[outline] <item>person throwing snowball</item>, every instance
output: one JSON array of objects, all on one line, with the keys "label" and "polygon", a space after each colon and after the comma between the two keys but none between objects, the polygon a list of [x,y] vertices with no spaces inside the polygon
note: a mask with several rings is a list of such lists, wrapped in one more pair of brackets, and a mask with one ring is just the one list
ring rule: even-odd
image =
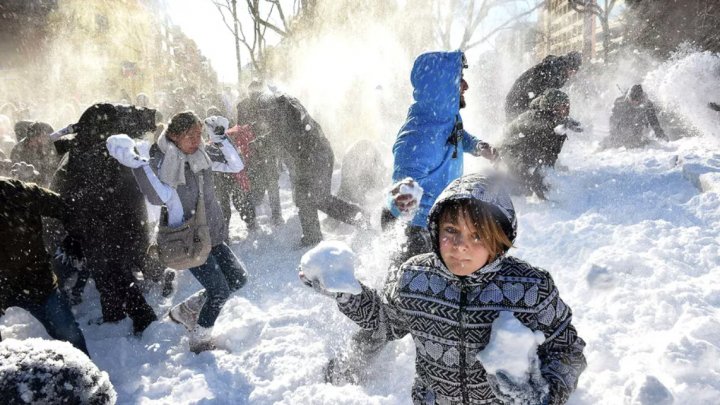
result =
[{"label": "person throwing snowball", "polygon": [[[429,213],[428,228],[432,245],[432,252],[413,257],[398,268],[391,269],[383,292],[375,291],[359,283],[359,288],[340,273],[347,273],[353,269],[346,255],[336,255],[339,265],[334,264],[324,255],[303,257],[299,277],[308,285],[334,298],[340,311],[365,330],[381,333],[389,340],[399,339],[410,333],[416,346],[416,374],[411,397],[415,404],[461,403],[550,404],[564,404],[577,385],[578,378],[587,365],[583,352],[585,345],[572,324],[572,311],[561,298],[553,280],[548,272],[506,254],[516,237],[516,218],[512,200],[495,177],[473,174],[456,179],[440,194]],[[502,312],[511,312],[526,328],[543,333],[544,341],[537,348],[539,375],[528,369],[526,381],[519,382],[501,369],[490,375],[484,367],[480,354],[490,341],[493,323]],[[326,272],[317,272],[316,267],[326,267]]]}]

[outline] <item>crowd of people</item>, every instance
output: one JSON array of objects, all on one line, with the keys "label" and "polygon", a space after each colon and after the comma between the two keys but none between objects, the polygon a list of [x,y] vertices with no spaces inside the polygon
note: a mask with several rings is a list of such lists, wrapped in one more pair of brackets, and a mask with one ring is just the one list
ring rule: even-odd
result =
[{"label": "crowd of people", "polygon": [[[257,207],[268,199],[271,226],[284,225],[278,183],[282,171],[288,172],[301,229],[297,247],[312,247],[324,240],[318,213],[364,230],[372,228],[368,203],[358,191],[385,185],[380,177],[347,171],[337,196],[330,191],[336,156],[322,129],[297,98],[270,89],[258,80],[252,81],[246,98],[234,105],[223,97],[193,97],[191,89],[177,89],[162,107],[153,108],[146,94],[138,94],[133,104],[96,103],[85,109],[75,123],[56,131],[47,122],[0,117],[0,158],[1,234],[6,242],[0,250],[0,312],[13,305],[26,309],[42,323],[52,337],[67,341],[88,355],[84,337],[69,308],[81,300],[87,277],[92,277],[99,292],[103,323],[131,318],[136,336],[158,319],[137,279],[162,286],[164,296],[172,294],[173,270],[187,268],[204,288],[170,309],[169,318],[187,329],[192,352],[213,350],[212,329],[228,297],[248,282],[249,274],[230,247],[229,224],[234,208],[250,232],[258,228]],[[517,234],[517,221],[509,191],[546,198],[545,169],[554,167],[569,133],[583,132],[582,125],[570,117],[570,97],[561,89],[582,66],[581,54],[551,55],[522,74],[508,93],[505,106],[507,122],[504,140],[495,148],[466,131],[461,115],[469,86],[462,73],[468,66],[463,52],[428,52],[417,57],[410,75],[414,100],[393,146],[392,184],[381,214],[382,231],[400,228],[404,243],[393,253],[384,292],[363,286],[362,294],[332,293],[341,312],[361,326],[345,352],[329,361],[324,373],[328,383],[360,383],[377,353],[390,341],[412,334],[417,348],[413,400],[418,403],[474,403],[524,395],[540,403],[565,403],[585,366],[584,343],[573,326],[570,308],[560,298],[549,273],[508,255]],[[492,322],[501,310],[513,312],[530,329],[542,332],[547,339],[538,349],[543,386],[516,386],[498,376],[487,374],[475,356],[488,342]],[[640,85],[633,85],[612,107],[609,137],[601,143],[601,148],[642,147],[648,143],[647,127],[652,128],[657,138],[667,139],[657,119],[655,109]],[[463,176],[465,154],[505,163],[511,178],[475,174]],[[355,146],[371,165],[382,166],[375,149],[365,141]],[[300,270],[302,282],[323,292],[322,281],[308,278]]]}]

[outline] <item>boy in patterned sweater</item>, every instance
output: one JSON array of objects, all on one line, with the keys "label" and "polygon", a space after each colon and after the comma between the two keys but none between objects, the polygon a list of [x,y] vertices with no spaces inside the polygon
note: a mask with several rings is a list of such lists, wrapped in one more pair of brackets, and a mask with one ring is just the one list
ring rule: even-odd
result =
[{"label": "boy in patterned sweater", "polygon": [[[386,336],[388,340],[399,339],[410,333],[416,345],[416,375],[412,391],[413,402],[417,404],[501,404],[506,403],[561,404],[567,401],[586,365],[583,351],[585,344],[573,327],[571,310],[562,300],[549,273],[506,254],[516,236],[516,219],[513,205],[507,193],[494,178],[475,174],[462,177],[452,182],[437,199],[430,212],[429,225],[434,252],[415,256],[390,273],[383,292],[379,293],[364,286],[358,295],[343,293],[333,294],[341,311],[361,327]],[[540,375],[531,377],[530,382],[519,386],[500,375],[488,375],[476,355],[489,343],[492,324],[501,311],[509,311],[529,329],[543,332],[546,341],[538,347]],[[321,291],[324,286],[317,280],[307,280],[301,270],[300,276]]]}]

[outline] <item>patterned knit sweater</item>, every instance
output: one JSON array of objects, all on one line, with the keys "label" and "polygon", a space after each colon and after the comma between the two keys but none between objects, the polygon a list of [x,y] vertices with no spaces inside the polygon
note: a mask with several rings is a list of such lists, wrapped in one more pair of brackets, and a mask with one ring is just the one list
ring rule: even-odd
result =
[{"label": "patterned knit sweater", "polygon": [[476,356],[489,342],[492,322],[499,316],[499,311],[511,311],[526,326],[534,331],[541,330],[547,340],[538,347],[542,375],[550,387],[549,404],[561,404],[566,402],[586,364],[583,354],[584,343],[571,323],[571,310],[562,300],[549,273],[510,256],[502,256],[469,276],[461,279],[450,272],[434,252],[414,257],[390,274],[382,296],[365,287],[360,295],[343,295],[338,301],[339,309],[361,327],[386,336],[388,340],[398,339],[410,333],[416,345],[416,376],[412,392],[413,401],[417,404],[503,404],[494,395],[486,379],[486,372]]}]

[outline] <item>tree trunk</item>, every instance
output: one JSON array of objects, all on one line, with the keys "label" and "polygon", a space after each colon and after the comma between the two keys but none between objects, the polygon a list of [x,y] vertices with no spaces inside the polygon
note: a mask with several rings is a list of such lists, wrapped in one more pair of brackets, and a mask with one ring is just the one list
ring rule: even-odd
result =
[{"label": "tree trunk", "polygon": [[240,43],[238,22],[237,9],[236,4],[238,0],[231,0],[232,13],[233,17],[234,26],[235,48],[236,52],[237,72],[237,85],[239,90],[241,83],[241,73],[242,69],[240,49]]}]

